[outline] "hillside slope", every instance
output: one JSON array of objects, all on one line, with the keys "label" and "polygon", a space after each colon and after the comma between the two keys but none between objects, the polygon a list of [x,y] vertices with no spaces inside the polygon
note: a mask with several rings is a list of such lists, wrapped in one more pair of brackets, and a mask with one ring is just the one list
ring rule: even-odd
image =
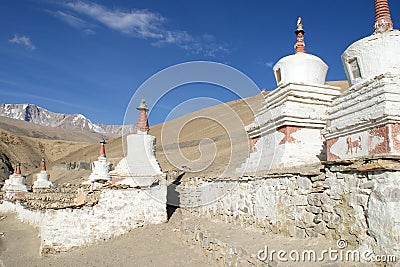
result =
[{"label": "hillside slope", "polygon": [[81,150],[91,144],[89,143],[58,140],[52,140],[19,136],[11,133],[4,130],[0,129],[0,169],[2,170],[0,173],[0,181],[8,178],[9,171],[12,171],[12,166],[14,166],[16,162],[20,162],[22,165],[22,171],[25,176],[36,170],[40,166],[42,154],[42,152],[47,162],[51,163],[71,153],[72,151]]},{"label": "hillside slope", "polygon": [[[163,171],[175,170],[183,167],[187,170],[200,170],[186,175],[218,175],[222,173],[227,165],[236,166],[245,160],[249,153],[247,141],[247,136],[244,136],[244,126],[251,123],[253,120],[254,113],[258,111],[263,102],[263,95],[260,94],[243,100],[237,100],[223,104],[207,108],[191,113],[170,121],[150,127],[150,134],[156,136],[157,140],[157,158]],[[98,144],[93,144],[81,150],[75,151],[65,157],[60,159],[56,162],[66,162],[75,161],[79,158],[85,161],[94,161],[97,157],[99,146]],[[123,156],[123,149],[122,138],[111,139],[106,146],[107,159],[116,165]],[[199,149],[200,142],[206,138],[213,140],[216,147],[216,151],[215,158],[210,160],[210,154],[213,158],[213,144],[204,144],[203,151]],[[180,155],[179,151],[181,151],[184,157],[188,158],[192,163],[177,159],[176,155]],[[232,154],[231,150],[234,145],[236,153]],[[212,161],[210,165],[205,163]],[[203,159],[200,153],[203,152]]]}]

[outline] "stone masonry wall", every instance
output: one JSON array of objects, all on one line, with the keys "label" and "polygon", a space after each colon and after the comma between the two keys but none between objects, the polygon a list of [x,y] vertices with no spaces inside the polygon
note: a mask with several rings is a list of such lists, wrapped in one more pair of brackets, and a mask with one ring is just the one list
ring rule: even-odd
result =
[{"label": "stone masonry wall", "polygon": [[186,206],[182,213],[217,219],[221,221],[259,228],[289,236],[304,238],[321,235],[334,240],[344,239],[350,244],[358,246],[361,250],[369,249],[376,253],[400,256],[400,172],[391,170],[362,170],[362,166],[353,167],[339,166],[327,166],[318,173],[312,174],[286,174],[255,177],[243,177],[237,180],[220,180],[208,181],[200,179],[186,182],[179,188],[181,206]]},{"label": "stone masonry wall", "polygon": [[[97,197],[89,196],[83,191],[75,196],[73,205],[42,208],[34,208],[38,205],[31,206],[27,205],[22,201],[17,198],[11,199],[6,197],[0,205],[0,212],[16,212],[20,220],[33,225],[39,228],[41,243],[40,253],[49,253],[69,250],[73,248],[86,245],[111,238],[128,232],[133,229],[148,224],[156,224],[166,222],[167,218],[166,207],[166,184],[165,180],[161,180],[158,184],[154,185],[149,188],[140,189],[136,188],[109,188],[101,189],[94,193]],[[27,193],[35,195],[39,199],[46,199],[46,193]],[[43,206],[43,201],[39,201]],[[31,199],[36,197],[30,196]]]}]

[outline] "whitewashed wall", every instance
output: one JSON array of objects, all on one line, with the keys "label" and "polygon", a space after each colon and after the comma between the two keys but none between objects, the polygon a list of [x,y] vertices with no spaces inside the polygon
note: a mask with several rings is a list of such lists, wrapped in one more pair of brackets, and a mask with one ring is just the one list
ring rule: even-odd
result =
[{"label": "whitewashed wall", "polygon": [[84,206],[80,208],[70,208],[54,210],[50,209],[42,210],[29,210],[11,202],[3,201],[0,205],[0,212],[16,212],[19,219],[24,222],[29,223],[39,228],[41,241],[41,253],[66,251],[76,247],[83,246],[124,234],[135,228],[148,224],[159,224],[167,221],[166,204],[166,181],[162,180],[160,184],[147,189],[108,189],[102,190],[99,201],[95,206]]},{"label": "whitewashed wall", "polygon": [[378,171],[370,173],[352,172],[344,173],[331,171],[327,168],[324,174],[310,176],[298,175],[283,175],[264,177],[249,177],[236,181],[229,180],[219,181],[195,181],[184,184],[181,189],[180,201],[182,206],[186,206],[183,214],[187,213],[251,227],[263,228],[267,231],[301,238],[314,237],[321,235],[334,240],[344,239],[362,249],[370,249],[376,253],[400,256],[399,244],[400,232],[400,172]]}]

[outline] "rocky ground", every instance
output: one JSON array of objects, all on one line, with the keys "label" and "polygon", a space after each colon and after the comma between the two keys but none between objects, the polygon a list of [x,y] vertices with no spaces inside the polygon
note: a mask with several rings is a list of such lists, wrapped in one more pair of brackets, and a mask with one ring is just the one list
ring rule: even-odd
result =
[{"label": "rocky ground", "polygon": [[0,229],[0,266],[18,266],[139,266],[143,267],[166,266],[213,266],[209,259],[203,255],[201,249],[197,247],[192,247],[185,245],[173,231],[172,222],[158,225],[151,225],[133,230],[130,233],[102,243],[88,247],[78,249],[70,252],[40,257],[39,252],[40,241],[38,237],[38,230],[17,220],[14,214],[1,214]]},{"label": "rocky ground", "polygon": [[328,258],[321,262],[280,262],[275,259],[267,264],[268,260],[264,262],[257,259],[257,252],[268,247],[268,251],[274,250],[299,251],[314,249],[319,256],[322,250],[331,248],[337,249],[336,242],[322,238],[304,239],[289,238],[271,233],[263,233],[256,229],[189,216],[182,216],[181,209],[176,209],[168,223],[157,225],[151,225],[136,229],[125,235],[91,246],[77,249],[69,252],[52,255],[42,256],[38,254],[40,243],[37,229],[18,221],[13,214],[0,214],[0,266],[31,266],[161,266],[291,266],[366,266],[359,263],[339,262],[340,263],[330,262]]}]

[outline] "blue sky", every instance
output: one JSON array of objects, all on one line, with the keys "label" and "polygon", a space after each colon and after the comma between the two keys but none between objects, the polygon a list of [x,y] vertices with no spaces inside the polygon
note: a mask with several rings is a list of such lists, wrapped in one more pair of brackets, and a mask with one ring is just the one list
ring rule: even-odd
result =
[{"label": "blue sky", "polygon": [[[196,60],[207,60],[227,64],[245,73],[262,89],[272,89],[276,88],[271,66],[282,57],[292,53],[295,40],[294,32],[298,16],[303,17],[307,52],[321,57],[329,66],[327,80],[345,80],[340,56],[351,43],[372,33],[374,19],[373,0],[299,1],[290,0],[276,1],[186,1],[152,1],[62,1],[40,0],[2,0],[0,11],[0,103],[33,103],[56,112],[71,113],[82,113],[93,121],[110,124],[122,124],[125,110],[133,93],[145,81],[157,72],[176,64]],[[209,97],[223,102],[235,99],[235,95],[215,86],[200,84],[180,86],[170,95],[161,100],[157,110],[150,116],[150,124],[159,123],[164,119],[169,110],[183,101],[195,97]],[[389,3],[395,28],[400,28],[400,1],[392,0]]]}]

